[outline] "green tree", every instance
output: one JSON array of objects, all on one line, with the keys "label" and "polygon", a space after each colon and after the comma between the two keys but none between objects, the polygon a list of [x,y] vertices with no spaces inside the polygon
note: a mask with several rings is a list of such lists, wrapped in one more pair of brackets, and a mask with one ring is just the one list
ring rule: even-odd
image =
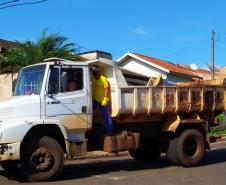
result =
[{"label": "green tree", "polygon": [[1,61],[1,68],[2,72],[16,72],[22,67],[33,64],[41,62],[43,62],[44,59],[52,57],[64,58],[64,59],[76,61],[81,60],[83,59],[75,54],[77,51],[74,44],[70,42],[69,43],[67,38],[59,34],[47,34],[47,30],[44,30],[41,35],[37,42],[33,42],[29,40],[28,40],[24,42],[20,42],[16,41],[17,45],[16,46],[9,49],[3,53],[0,59]]}]

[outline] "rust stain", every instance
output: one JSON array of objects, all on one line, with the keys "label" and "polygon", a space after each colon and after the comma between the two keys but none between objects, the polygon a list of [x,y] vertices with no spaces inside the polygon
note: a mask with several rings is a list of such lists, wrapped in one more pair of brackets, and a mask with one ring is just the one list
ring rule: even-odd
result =
[{"label": "rust stain", "polygon": [[170,131],[175,132],[180,123],[180,117],[178,115],[174,114],[174,115],[172,114],[165,122],[163,126],[162,131]]},{"label": "rust stain", "polygon": [[179,96],[180,98],[179,97],[180,102],[179,103],[183,104],[184,102],[185,104],[188,103],[189,100],[188,95],[189,97],[188,91],[181,91]]},{"label": "rust stain", "polygon": [[175,103],[175,94],[173,92],[169,92],[168,94],[167,92],[166,99],[166,105],[171,106],[173,106]]},{"label": "rust stain", "polygon": [[65,116],[62,118],[62,122],[63,124],[66,129],[74,129],[72,130],[80,129],[84,129],[88,128],[88,118],[86,114],[81,114],[77,115],[69,115]]}]

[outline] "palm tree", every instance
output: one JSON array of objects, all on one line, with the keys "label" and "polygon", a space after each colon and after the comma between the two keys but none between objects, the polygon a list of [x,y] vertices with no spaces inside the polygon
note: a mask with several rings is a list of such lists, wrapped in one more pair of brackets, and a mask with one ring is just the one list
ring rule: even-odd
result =
[{"label": "palm tree", "polygon": [[23,43],[16,41],[17,45],[16,46],[9,49],[3,53],[0,59],[1,61],[1,70],[4,72],[14,72],[18,71],[21,67],[23,67],[27,65],[38,63],[43,61],[44,59],[52,57],[57,57],[75,61],[78,60],[82,60],[82,58],[75,54],[77,50],[76,49],[74,44],[69,42],[67,38],[59,34],[53,34],[47,35],[47,30],[44,30],[41,35],[41,37],[36,41],[38,42],[33,42],[29,40]]}]

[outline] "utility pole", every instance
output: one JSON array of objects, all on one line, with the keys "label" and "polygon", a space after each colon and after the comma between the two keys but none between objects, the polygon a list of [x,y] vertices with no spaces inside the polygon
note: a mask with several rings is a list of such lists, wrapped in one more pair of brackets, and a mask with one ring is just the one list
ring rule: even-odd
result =
[{"label": "utility pole", "polygon": [[215,34],[214,30],[212,30],[211,35],[211,79],[214,80],[215,78],[215,73],[214,58],[214,40],[215,42],[214,38]]}]

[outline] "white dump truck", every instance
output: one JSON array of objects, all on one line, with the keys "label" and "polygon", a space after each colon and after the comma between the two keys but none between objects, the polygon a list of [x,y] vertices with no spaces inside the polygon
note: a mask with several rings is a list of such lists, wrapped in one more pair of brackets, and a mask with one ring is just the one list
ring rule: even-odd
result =
[{"label": "white dump truck", "polygon": [[[193,166],[198,164],[203,157],[205,150],[210,148],[207,132],[210,125],[214,123],[214,116],[224,111],[226,106],[226,86],[224,81],[217,81],[182,84],[178,86],[128,86],[126,81],[116,62],[105,59],[99,59],[83,62],[74,62],[56,58],[50,58],[41,63],[25,67],[20,70],[16,84],[13,96],[0,102],[0,163],[5,170],[17,173],[22,177],[31,181],[49,180],[55,178],[62,170],[65,158],[69,160],[86,157],[88,151],[103,149],[110,152],[128,150],[133,158],[140,161],[156,161],[161,153],[166,153],[171,161],[184,166]],[[104,75],[108,77],[111,88],[111,113],[116,135],[106,135],[101,114],[92,108],[92,100],[90,66],[98,65]],[[76,90],[70,91],[66,87],[70,78],[76,79],[77,83]]]}]

